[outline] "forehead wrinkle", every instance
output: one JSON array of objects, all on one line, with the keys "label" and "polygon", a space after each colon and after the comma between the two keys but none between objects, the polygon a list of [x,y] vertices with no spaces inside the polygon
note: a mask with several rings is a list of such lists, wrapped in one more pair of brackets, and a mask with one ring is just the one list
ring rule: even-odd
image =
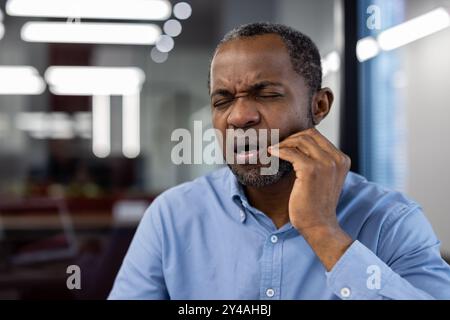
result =
[{"label": "forehead wrinkle", "polygon": [[[250,86],[256,82],[264,81],[283,82],[283,80],[289,77],[288,73],[295,73],[292,68],[290,58],[284,44],[281,39],[277,39],[269,44],[260,42],[260,38],[255,39],[245,39],[233,40],[228,43],[223,44],[216,52],[211,63],[210,84],[211,91],[225,86],[230,90],[243,90],[246,86]],[[252,43],[250,47],[247,44]]]}]

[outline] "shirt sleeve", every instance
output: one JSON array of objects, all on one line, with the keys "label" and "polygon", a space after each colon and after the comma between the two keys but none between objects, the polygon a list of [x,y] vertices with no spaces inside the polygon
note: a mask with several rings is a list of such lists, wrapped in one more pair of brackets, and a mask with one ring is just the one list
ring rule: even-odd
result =
[{"label": "shirt sleeve", "polygon": [[156,300],[169,299],[169,297],[165,284],[162,268],[162,246],[160,234],[161,232],[160,210],[159,201],[155,200],[145,213],[140,223],[119,271],[108,299],[113,300],[130,300],[151,299]]},{"label": "shirt sleeve", "polygon": [[376,254],[357,240],[351,245],[330,272],[326,272],[327,284],[339,298],[360,300],[371,299],[419,300],[426,299],[450,299],[450,267],[441,257],[439,250],[440,245],[429,223],[418,206],[412,209],[400,210],[387,218],[383,225]]}]

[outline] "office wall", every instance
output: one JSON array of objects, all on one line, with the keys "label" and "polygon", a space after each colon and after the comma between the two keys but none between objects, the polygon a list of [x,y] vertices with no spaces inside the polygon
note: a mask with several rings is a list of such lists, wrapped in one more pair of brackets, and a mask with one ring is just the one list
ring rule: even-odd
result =
[{"label": "office wall", "polygon": [[[93,64],[108,66],[114,65],[125,66],[135,66],[141,68],[146,73],[146,79],[141,92],[141,154],[144,162],[141,167],[145,189],[151,192],[157,192],[194,178],[200,174],[195,174],[198,170],[197,166],[177,166],[171,162],[171,151],[176,142],[171,142],[171,133],[178,128],[190,129],[191,115],[197,110],[209,105],[209,99],[207,87],[207,75],[211,49],[207,47],[193,47],[179,46],[176,42],[174,50],[170,52],[167,62],[160,64],[154,63],[150,58],[150,50],[146,48],[131,48],[125,47],[112,49],[107,46],[99,46],[94,53]],[[120,120],[118,126],[112,129],[113,150],[120,154],[121,142]],[[119,110],[112,110],[112,117],[121,117]],[[211,168],[200,166],[204,169],[200,173],[208,172]],[[210,112],[209,107],[206,112]]]},{"label": "office wall", "polygon": [[[276,22],[283,23],[299,30],[309,36],[317,45],[322,57],[324,57],[331,52],[336,51],[342,56],[343,35],[342,9],[340,0],[321,0],[317,1],[303,0],[298,1],[288,0],[277,1]],[[339,124],[340,102],[341,97],[340,92],[340,81],[341,73],[337,72],[328,74],[323,80],[323,86],[331,88],[334,94],[335,99],[330,114],[318,127],[321,132],[336,145],[339,145]]]},{"label": "office wall", "polygon": [[[450,28],[436,34],[411,44],[403,49],[405,58],[404,77],[407,81],[405,85],[407,137],[408,143],[407,164],[407,193],[420,203],[423,207],[442,243],[442,251],[450,256],[450,168],[450,146],[448,142],[450,135],[450,92],[449,87],[450,61]],[[410,0],[407,7],[409,17],[413,17],[427,12],[441,5],[448,4],[448,1],[434,1],[436,2]]]},{"label": "office wall", "polygon": [[[48,156],[46,147],[46,143],[42,140],[36,140],[32,141],[25,136],[21,131],[17,129],[15,120],[20,112],[37,111],[47,111],[48,103],[46,95],[27,96],[23,95],[0,95],[0,162],[8,164],[0,167],[0,191],[21,188],[22,183],[26,178],[29,173],[31,167],[42,167],[46,163]],[[23,20],[4,15],[5,34],[0,43],[0,65],[26,65],[34,67],[42,74],[45,69],[48,62],[47,44],[33,44],[16,41],[20,33],[20,28],[23,24]],[[24,156],[23,151],[28,150],[28,156]]]}]

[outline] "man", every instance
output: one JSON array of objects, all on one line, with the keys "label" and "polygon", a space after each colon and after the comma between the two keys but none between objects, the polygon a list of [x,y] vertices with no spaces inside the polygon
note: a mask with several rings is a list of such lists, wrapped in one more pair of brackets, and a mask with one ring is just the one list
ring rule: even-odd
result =
[{"label": "man", "polygon": [[261,164],[232,164],[209,175],[173,188],[159,196],[152,204],[141,221],[110,295],[112,299],[450,299],[450,268],[440,256],[438,240],[419,206],[399,193],[386,190],[349,171],[350,160],[314,128],[329,113],[333,100],[332,92],[327,88],[321,88],[321,68],[319,51],[311,40],[299,32],[283,25],[256,23],[239,27],[227,34],[216,49],[210,68],[210,89],[213,126],[225,136],[228,129],[279,129],[280,143],[267,148],[270,154],[280,159],[277,174],[265,175],[260,174]]}]

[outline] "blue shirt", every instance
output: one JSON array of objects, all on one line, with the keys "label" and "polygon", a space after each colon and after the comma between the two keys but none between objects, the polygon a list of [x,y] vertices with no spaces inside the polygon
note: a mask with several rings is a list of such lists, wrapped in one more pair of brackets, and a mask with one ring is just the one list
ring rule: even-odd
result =
[{"label": "blue shirt", "polygon": [[329,273],[326,270],[301,234],[289,223],[278,230],[267,215],[251,206],[247,200],[241,186],[228,168],[223,168],[208,175],[170,189],[159,196],[151,205],[142,219],[118,274],[109,299],[434,299],[450,299],[450,269],[439,253],[439,242],[420,207],[400,193],[386,190],[356,174],[348,173],[337,208],[337,218],[343,230],[355,240]]}]

